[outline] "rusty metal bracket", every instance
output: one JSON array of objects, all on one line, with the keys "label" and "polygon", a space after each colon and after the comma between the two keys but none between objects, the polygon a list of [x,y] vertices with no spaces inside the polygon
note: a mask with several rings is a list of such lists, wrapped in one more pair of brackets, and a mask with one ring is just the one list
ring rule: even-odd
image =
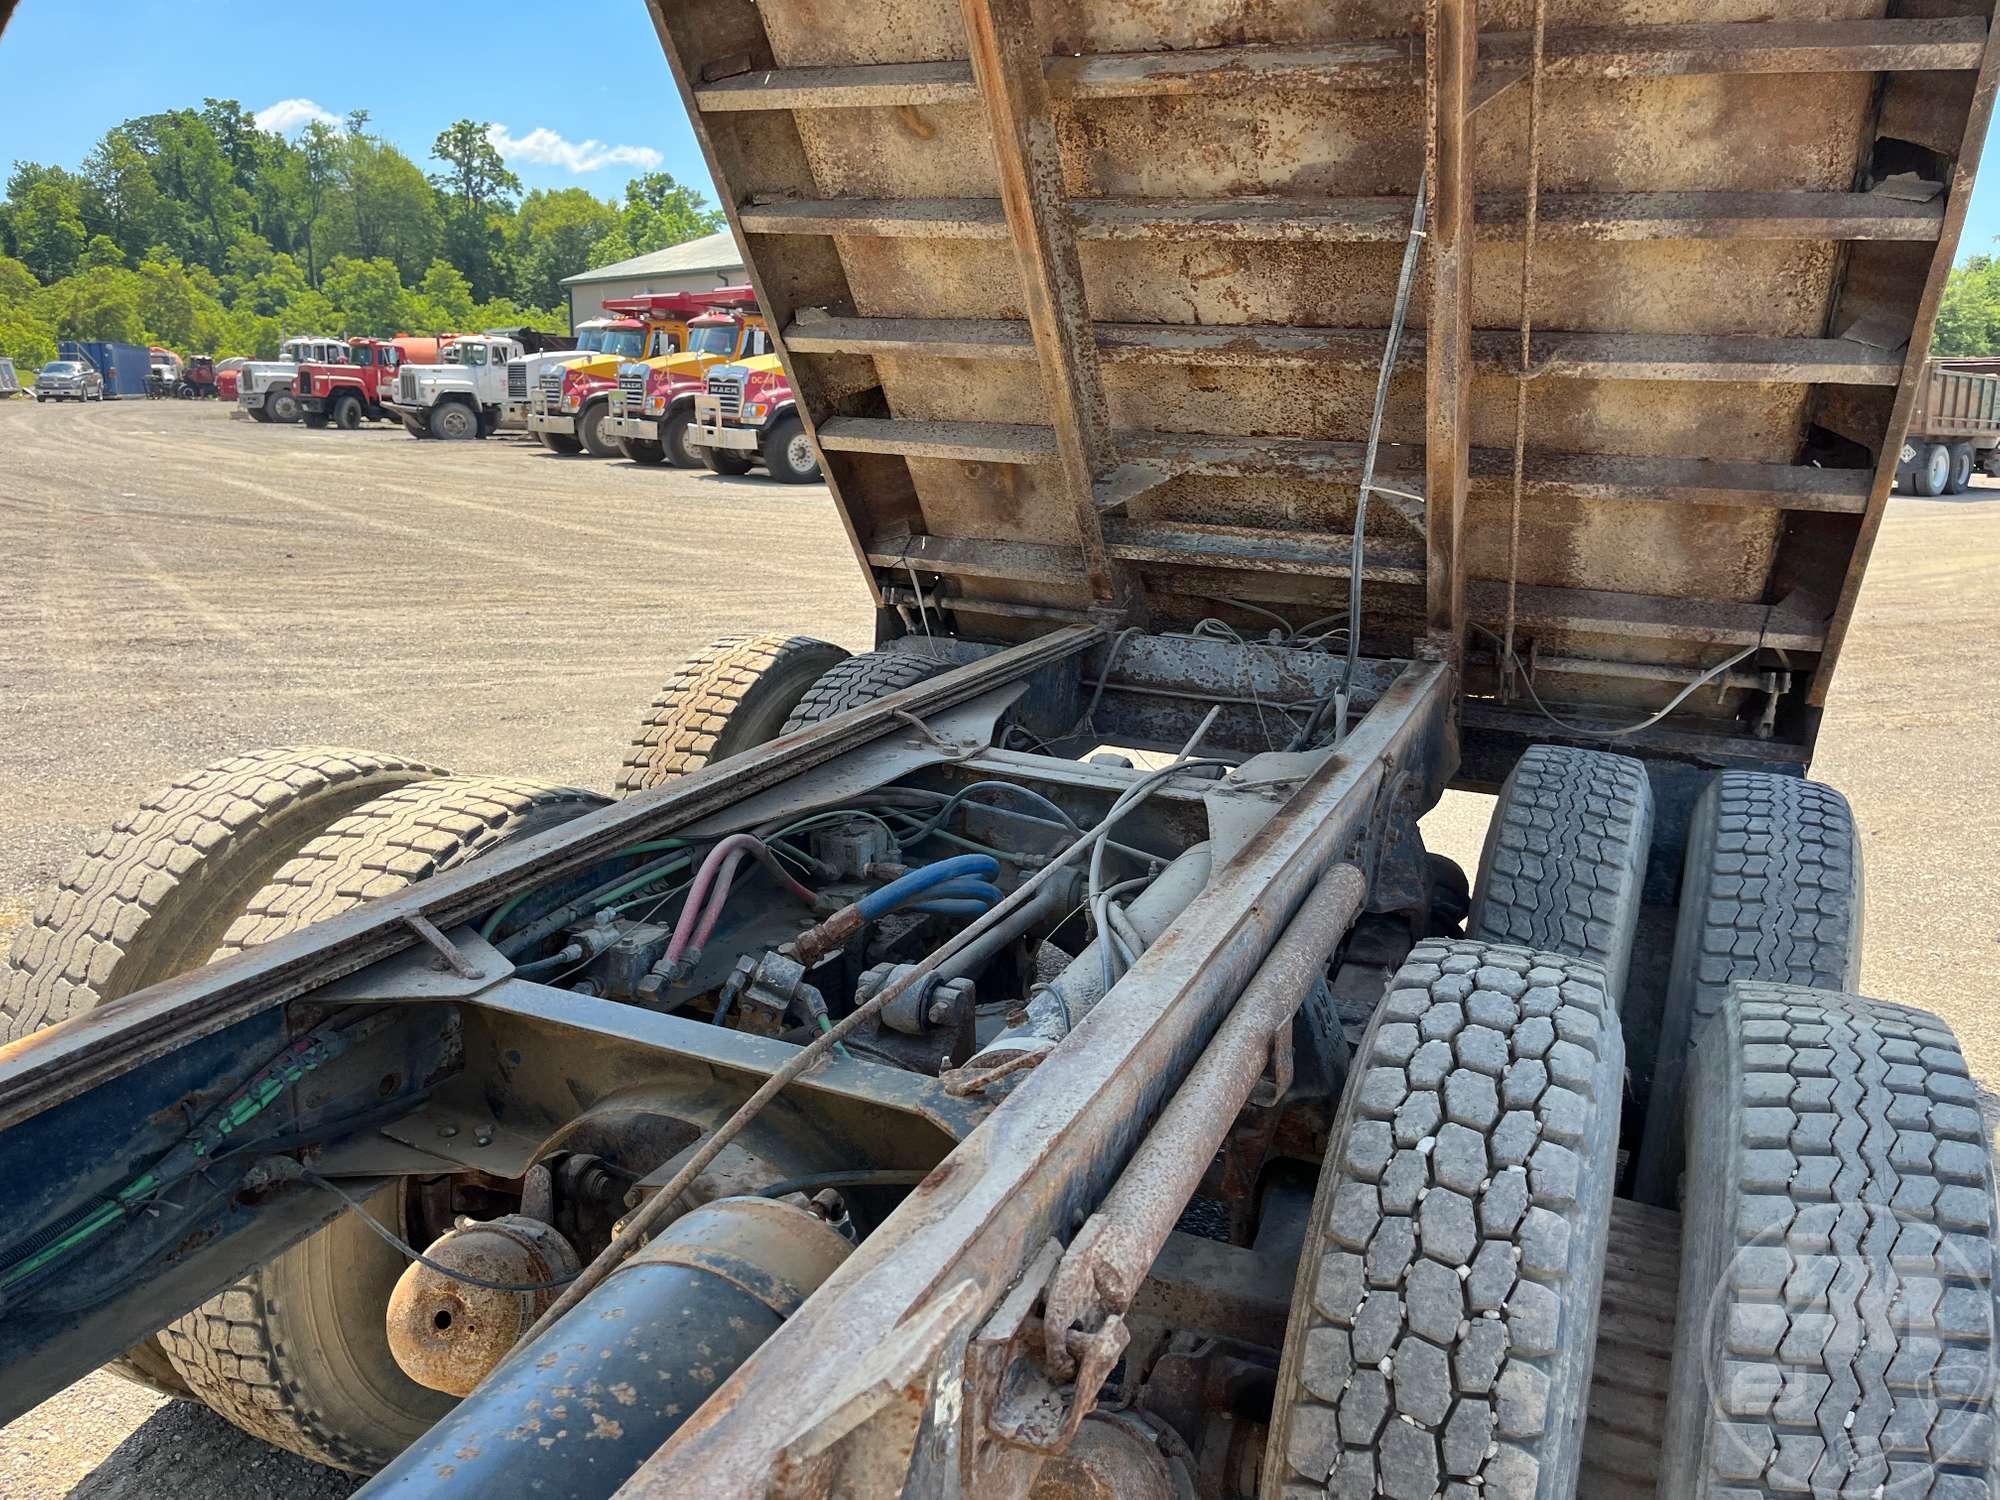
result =
[{"label": "rusty metal bracket", "polygon": [[438,956],[433,962],[439,970],[447,969],[465,979],[478,979],[482,972],[422,913],[410,913],[405,916],[405,924],[412,932],[433,949]]},{"label": "rusty metal bracket", "polygon": [[919,1309],[823,1400],[784,1442],[773,1465],[767,1494],[775,1500],[821,1500],[832,1494],[851,1500],[890,1500],[903,1494],[910,1466],[927,1419],[939,1426],[952,1427],[963,1410],[961,1383],[948,1372],[937,1378],[941,1356],[976,1310],[981,1297],[975,1284],[967,1279]]},{"label": "rusty metal bracket", "polygon": [[977,1431],[1011,1448],[1046,1457],[1063,1452],[1093,1407],[1099,1392],[1131,1340],[1122,1317],[1111,1316],[1094,1332],[1072,1331],[1065,1341],[1074,1376],[1050,1372],[1041,1358],[1047,1330],[1041,1313],[1049,1283],[1064,1254],[1060,1244],[1051,1240],[973,1339],[967,1351],[966,1384],[974,1405],[969,1415]]}]

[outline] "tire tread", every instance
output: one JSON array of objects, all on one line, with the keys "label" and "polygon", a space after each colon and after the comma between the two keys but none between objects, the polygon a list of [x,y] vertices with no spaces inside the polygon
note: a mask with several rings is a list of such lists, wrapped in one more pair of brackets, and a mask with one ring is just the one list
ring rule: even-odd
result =
[{"label": "tire tread", "polygon": [[1995,1393],[1994,1196],[1980,1096],[1948,1025],[1923,1010],[1803,986],[1741,982],[1697,1046],[1689,1093],[1690,1165],[1681,1302],[1661,1492],[1712,1500],[1757,1500],[1784,1495],[1953,1497],[1991,1494],[1999,1474],[1990,1404]]},{"label": "tire tread", "polygon": [[1651,836],[1653,805],[1650,782],[1642,763],[1630,757],[1564,746],[1536,745],[1524,753],[1507,779],[1495,809],[1467,923],[1468,937],[1590,959],[1605,969],[1615,999],[1621,996],[1629,966]]},{"label": "tire tread", "polygon": [[1574,1494],[1607,1239],[1623,1062],[1623,1039],[1603,971],[1589,960],[1464,939],[1427,939],[1411,951],[1365,1035],[1329,1151],[1296,1289],[1265,1473],[1266,1496],[1446,1496],[1453,1500],[1547,1500]]}]

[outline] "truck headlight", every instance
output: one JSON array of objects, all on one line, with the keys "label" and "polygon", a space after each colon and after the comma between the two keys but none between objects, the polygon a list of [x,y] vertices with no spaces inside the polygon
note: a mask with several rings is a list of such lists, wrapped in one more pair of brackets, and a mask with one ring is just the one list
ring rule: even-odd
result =
[{"label": "truck headlight", "polygon": [[566,414],[574,413],[578,407],[578,399],[575,391],[565,391],[562,397],[561,406],[562,412]]},{"label": "truck headlight", "polygon": [[761,422],[768,413],[769,408],[766,403],[758,402],[745,402],[740,409],[740,417],[747,422]]},{"label": "truck headlight", "polygon": [[645,409],[646,414],[656,416],[664,414],[666,404],[666,398],[664,394],[649,394],[646,400]]}]

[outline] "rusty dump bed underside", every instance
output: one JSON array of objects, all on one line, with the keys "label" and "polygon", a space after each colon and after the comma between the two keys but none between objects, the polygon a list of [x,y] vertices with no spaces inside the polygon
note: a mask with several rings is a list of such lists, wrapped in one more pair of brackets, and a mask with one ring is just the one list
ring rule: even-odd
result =
[{"label": "rusty dump bed underside", "polygon": [[[690,110],[826,458],[835,495],[884,605],[939,611],[971,639],[1016,640],[1101,607],[1169,631],[1215,616],[1245,633],[1345,614],[1358,473],[1414,199],[1427,168],[1429,230],[1384,419],[1380,485],[1367,515],[1363,646],[1369,655],[1458,655],[1469,761],[1480,738],[1558,737],[1528,695],[1583,723],[1629,723],[1744,647],[1761,648],[1628,746],[1643,752],[1804,764],[1878,521],[1991,105],[1987,10],[1970,0],[1546,0],[1538,68],[1534,4],[1256,3],[1225,0],[1008,0],[962,13],[958,0],[687,0],[653,6]],[[1509,635],[1522,672],[1500,673]]]}]

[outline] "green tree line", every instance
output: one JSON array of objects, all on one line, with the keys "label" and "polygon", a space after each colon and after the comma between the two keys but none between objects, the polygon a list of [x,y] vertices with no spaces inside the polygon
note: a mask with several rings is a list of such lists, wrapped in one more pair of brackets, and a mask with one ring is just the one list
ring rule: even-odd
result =
[{"label": "green tree line", "polygon": [[658,172],[630,181],[622,203],[607,202],[581,188],[526,192],[477,122],[463,119],[436,137],[429,172],[370,130],[367,111],[355,111],[340,129],[310,122],[292,139],[261,129],[237,101],[208,99],[202,106],[129,120],[106,133],[77,169],[16,160],[0,204],[0,350],[26,371],[54,357],[58,339],[102,339],[169,346],[185,353],[270,357],[285,337],[307,334],[381,335],[524,326],[566,331],[563,277],[713,232],[723,218],[699,193]]},{"label": "green tree line", "polygon": [[2000,354],[2000,260],[1988,255],[1976,255],[1950,270],[1934,330],[1932,354],[1945,356],[1970,356]]}]

